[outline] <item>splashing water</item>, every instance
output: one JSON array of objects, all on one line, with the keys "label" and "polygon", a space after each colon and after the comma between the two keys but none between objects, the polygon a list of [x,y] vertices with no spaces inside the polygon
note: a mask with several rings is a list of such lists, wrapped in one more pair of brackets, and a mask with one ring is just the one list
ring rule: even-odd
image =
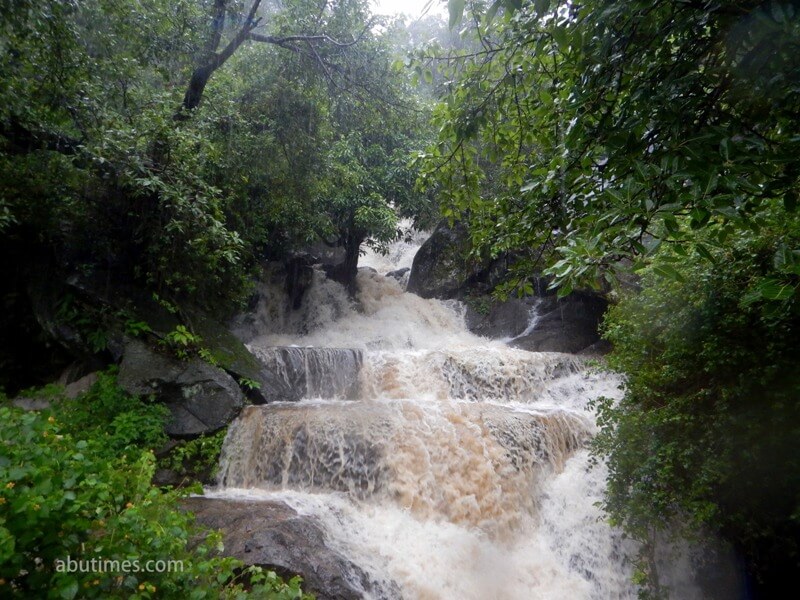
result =
[{"label": "splashing water", "polygon": [[419,248],[429,236],[429,232],[412,230],[412,220],[404,219],[398,223],[398,228],[406,233],[402,238],[390,244],[384,254],[371,249],[366,249],[364,255],[359,258],[359,266],[375,269],[379,274],[406,268],[410,269],[412,265],[414,256]]},{"label": "splashing water", "polygon": [[[637,547],[606,523],[596,503],[602,498],[605,476],[603,464],[591,467],[586,444],[596,429],[586,403],[600,396],[618,397],[620,382],[616,376],[591,368],[583,359],[566,354],[526,352],[472,335],[465,327],[462,306],[404,293],[402,284],[379,273],[363,271],[358,274],[358,296],[352,301],[343,288],[318,273],[298,313],[274,322],[249,346],[263,357],[280,354],[273,346],[299,346],[324,357],[310,362],[324,366],[325,348],[357,348],[363,356],[355,400],[343,401],[334,383],[316,385],[303,401],[247,408],[229,429],[221,458],[219,487],[208,495],[278,500],[317,520],[327,532],[326,544],[361,566],[377,581],[395,581],[408,600],[563,599],[636,598],[630,559]],[[411,260],[407,251],[386,262],[371,257],[369,264],[386,271]],[[696,588],[678,577],[682,598],[701,597]]]}]

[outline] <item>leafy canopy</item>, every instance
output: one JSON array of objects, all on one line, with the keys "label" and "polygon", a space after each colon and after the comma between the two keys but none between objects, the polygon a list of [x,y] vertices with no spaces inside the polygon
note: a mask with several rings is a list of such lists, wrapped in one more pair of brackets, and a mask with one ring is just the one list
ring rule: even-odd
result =
[{"label": "leafy canopy", "polygon": [[[448,92],[435,113],[440,139],[424,153],[426,183],[440,186],[445,210],[452,218],[468,218],[477,248],[495,254],[512,250],[524,257],[517,268],[517,280],[531,275],[541,247],[555,249],[547,267],[563,294],[579,283],[596,286],[625,260],[651,256],[663,241],[707,260],[712,247],[724,245],[730,236],[762,226],[765,211],[775,206],[795,211],[798,195],[798,157],[797,116],[800,105],[800,57],[795,48],[800,29],[800,10],[795,2],[746,0],[715,2],[589,0],[581,3],[555,1],[468,3],[480,50],[450,56],[451,76]],[[686,244],[686,230],[705,230],[703,244]],[[460,16],[464,2],[450,2],[451,16]],[[420,55],[420,64],[442,59]]]}]

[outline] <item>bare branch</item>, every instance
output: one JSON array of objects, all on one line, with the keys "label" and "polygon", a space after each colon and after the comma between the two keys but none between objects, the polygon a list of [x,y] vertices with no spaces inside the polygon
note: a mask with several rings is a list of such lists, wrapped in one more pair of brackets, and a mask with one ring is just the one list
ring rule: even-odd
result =
[{"label": "bare branch", "polygon": [[280,37],[255,33],[250,33],[248,37],[254,41],[272,44],[282,46],[287,43],[300,42],[312,43],[317,42],[322,42],[340,48],[349,48],[361,42],[374,21],[370,21],[360,34],[351,41],[347,42],[343,42],[335,39],[325,34],[300,34]]}]

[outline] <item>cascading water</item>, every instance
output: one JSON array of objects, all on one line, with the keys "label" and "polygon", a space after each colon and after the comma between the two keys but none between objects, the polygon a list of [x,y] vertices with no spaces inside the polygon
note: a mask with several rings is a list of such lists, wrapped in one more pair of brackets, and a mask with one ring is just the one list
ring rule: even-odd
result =
[{"label": "cascading water", "polygon": [[[326,544],[365,569],[375,581],[396,582],[406,600],[636,598],[629,558],[637,547],[605,523],[596,504],[601,498],[605,475],[602,464],[591,467],[586,444],[596,428],[586,404],[595,397],[619,395],[618,378],[590,367],[583,358],[555,353],[531,353],[471,335],[466,329],[460,305],[408,295],[397,280],[364,269],[358,276],[359,295],[354,303],[339,286],[318,273],[302,307],[305,323],[282,321],[249,344],[272,367],[297,353],[317,371],[336,368],[330,348],[351,348],[361,350],[357,387],[333,373],[308,376],[304,401],[247,408],[231,427],[223,448],[218,489],[208,492],[215,497],[276,499],[317,520],[327,532]],[[677,581],[681,599],[700,596],[690,583]]]}]

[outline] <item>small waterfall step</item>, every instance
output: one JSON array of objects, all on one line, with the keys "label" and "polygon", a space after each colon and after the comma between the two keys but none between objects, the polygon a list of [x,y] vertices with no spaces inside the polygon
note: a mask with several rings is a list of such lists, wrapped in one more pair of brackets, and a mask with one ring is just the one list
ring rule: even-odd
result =
[{"label": "small waterfall step", "polygon": [[509,531],[521,513],[534,513],[538,479],[544,474],[562,469],[565,462],[591,436],[591,423],[584,415],[563,409],[519,411],[501,405],[464,402],[423,402],[407,401],[309,402],[248,407],[229,431],[221,461],[219,483],[228,488],[290,489],[311,492],[344,492],[354,498],[391,502],[422,517],[436,517],[481,528],[493,535]]},{"label": "small waterfall step", "polygon": [[585,358],[559,353],[532,353],[500,346],[478,346],[435,350],[373,351],[365,353],[362,380],[364,398],[413,398],[530,403],[542,397],[555,381],[581,373],[586,367]]},{"label": "small waterfall step", "polygon": [[266,369],[280,379],[287,388],[293,390],[293,396],[288,400],[298,400],[304,398],[323,398],[354,399],[359,396],[360,388],[359,376],[363,363],[363,352],[359,349],[346,348],[286,347],[261,347],[255,346],[250,349]]}]

